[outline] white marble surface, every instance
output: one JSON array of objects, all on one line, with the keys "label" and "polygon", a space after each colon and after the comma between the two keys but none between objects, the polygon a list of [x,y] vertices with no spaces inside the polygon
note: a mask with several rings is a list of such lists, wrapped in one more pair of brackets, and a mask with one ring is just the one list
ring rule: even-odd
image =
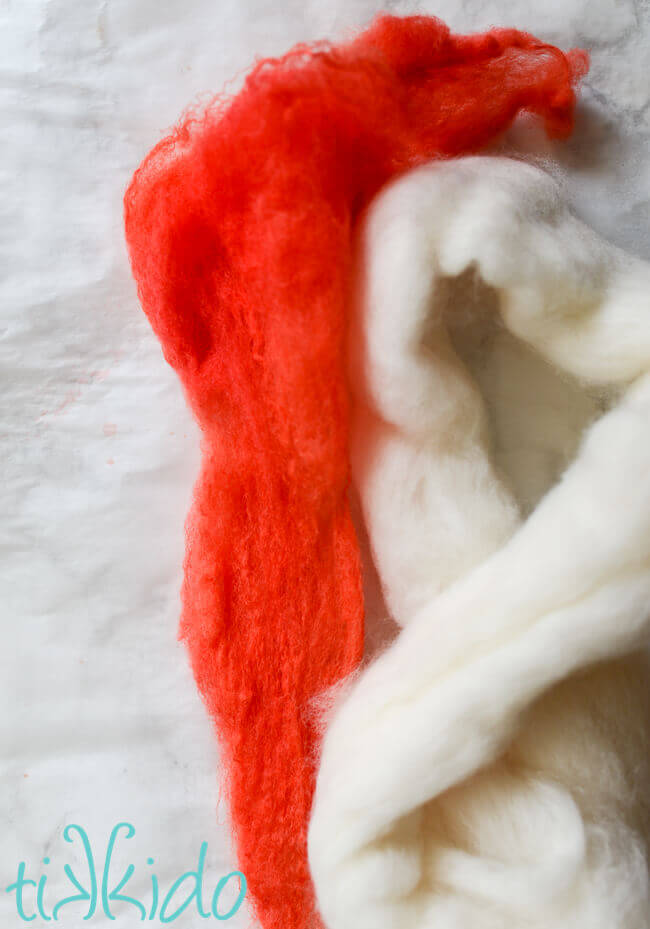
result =
[{"label": "white marble surface", "polygon": [[[47,873],[46,907],[70,892],[62,866],[82,859],[61,837],[65,824],[78,823],[87,828],[99,859],[113,824],[128,819],[138,831],[118,860],[137,864],[130,891],[150,904],[149,873],[156,870],[163,888],[196,863],[201,840],[209,840],[206,888],[234,867],[224,804],[218,805],[217,753],[213,734],[193,685],[183,648],[176,643],[184,519],[198,462],[198,437],[177,384],[136,301],[122,238],[121,197],[133,169],[188,103],[242,72],[256,56],[280,53],[297,40],[343,36],[382,8],[372,0],[108,0],[0,0],[0,89],[3,119],[0,151],[1,437],[2,625],[0,755],[0,923],[19,927],[13,896],[4,893],[22,859],[38,875]],[[442,0],[435,3],[388,2],[385,7],[396,13],[431,11],[462,32],[499,24],[525,28],[564,47],[583,45],[594,55],[573,140],[562,146],[550,146],[525,124],[510,133],[511,143],[532,153],[540,148],[566,171],[569,194],[576,210],[612,241],[650,258],[650,4],[646,0]],[[84,924],[84,906],[68,907],[59,916],[63,927],[112,924],[100,912]],[[139,916],[132,907],[116,907],[118,927],[137,926]],[[250,921],[244,909],[228,924],[237,929]],[[193,909],[174,924],[197,926]]]}]

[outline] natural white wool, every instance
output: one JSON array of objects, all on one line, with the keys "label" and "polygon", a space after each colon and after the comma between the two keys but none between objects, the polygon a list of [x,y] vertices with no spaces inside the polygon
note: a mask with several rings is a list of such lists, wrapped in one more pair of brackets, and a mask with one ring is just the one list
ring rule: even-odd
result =
[{"label": "natural white wool", "polygon": [[646,660],[638,650],[650,634],[650,266],[609,245],[569,213],[556,182],[541,170],[508,158],[470,158],[424,166],[393,184],[371,207],[362,241],[366,272],[351,356],[359,387],[352,467],[387,604],[403,632],[353,684],[334,712],[325,735],[309,834],[310,863],[322,914],[329,929],[630,929],[650,926],[647,844],[650,827],[650,703]]}]

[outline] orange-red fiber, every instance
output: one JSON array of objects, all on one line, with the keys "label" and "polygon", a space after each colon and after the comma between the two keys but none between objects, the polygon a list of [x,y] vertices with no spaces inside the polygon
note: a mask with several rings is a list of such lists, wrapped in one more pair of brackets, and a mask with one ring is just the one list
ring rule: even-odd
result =
[{"label": "orange-red fiber", "polygon": [[190,115],[150,153],[136,173],[125,196],[126,235],[140,299],[170,364],[176,369],[203,434],[202,467],[188,521],[181,634],[187,644],[196,680],[220,734],[239,863],[247,878],[256,913],[265,929],[295,929],[314,923],[314,903],[306,856],[306,835],[317,754],[317,733],[308,709],[312,698],[356,668],[363,649],[363,608],[359,551],[349,512],[348,417],[344,351],[352,270],[351,234],[360,211],[387,180],[420,161],[476,151],[504,130],[522,108],[541,115],[550,134],[564,136],[572,127],[575,83],[588,68],[584,52],[564,53],[524,33],[505,29],[474,36],[455,36],[436,18],[381,16],[360,36],[342,45],[297,46],[281,59],[258,62],[238,95]]}]

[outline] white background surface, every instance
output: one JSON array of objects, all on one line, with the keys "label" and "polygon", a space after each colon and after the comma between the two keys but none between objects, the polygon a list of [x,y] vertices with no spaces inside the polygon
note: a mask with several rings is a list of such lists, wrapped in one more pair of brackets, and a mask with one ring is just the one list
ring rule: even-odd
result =
[{"label": "white background surface", "polygon": [[[0,276],[2,395],[0,412],[2,584],[0,846],[0,924],[20,927],[13,896],[3,893],[23,859],[34,877],[47,872],[46,908],[72,891],[62,874],[63,864],[81,860],[61,837],[65,824],[80,823],[89,833],[100,865],[110,829],[121,820],[133,822],[138,833],[118,860],[137,865],[127,891],[150,903],[149,872],[156,871],[163,889],[196,862],[201,840],[209,841],[208,891],[234,866],[224,803],[219,810],[216,742],[176,637],[185,516],[198,463],[198,437],[179,388],[136,301],[122,239],[122,194],[138,162],[196,96],[217,90],[248,67],[256,55],[280,54],[298,40],[341,37],[383,8],[371,0],[58,0],[0,0]],[[510,133],[514,144],[532,151],[542,145],[567,171],[569,195],[577,211],[609,239],[650,259],[650,3],[646,0],[441,0],[439,4],[386,3],[392,13],[433,12],[459,32],[503,24],[524,28],[566,48],[580,44],[593,52],[592,70],[584,86],[576,135],[567,145],[550,147],[524,127]],[[61,910],[61,926],[112,925],[100,912],[84,924],[84,905]],[[139,925],[135,910],[115,907],[118,928]],[[200,925],[194,910],[173,925]],[[227,925],[239,929],[249,921],[244,910]]]}]

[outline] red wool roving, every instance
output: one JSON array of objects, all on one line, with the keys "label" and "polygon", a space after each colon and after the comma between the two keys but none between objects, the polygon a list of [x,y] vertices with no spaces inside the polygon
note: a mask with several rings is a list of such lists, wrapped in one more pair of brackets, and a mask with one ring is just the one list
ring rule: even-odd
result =
[{"label": "red wool roving", "polygon": [[539,114],[553,137],[570,133],[576,83],[588,68],[585,52],[564,53],[522,32],[502,28],[482,35],[454,36],[437,18],[382,16],[355,39],[340,45],[298,45],[282,58],[258,62],[235,98],[217,101],[190,115],[153,149],[136,172],[125,196],[126,237],[139,297],[170,364],[176,369],[203,434],[202,466],[188,520],[181,635],[188,647],[196,682],[219,732],[239,864],[246,876],[256,914],[265,929],[298,929],[317,920],[306,855],[306,836],[319,746],[310,701],[356,668],[363,651],[363,603],[359,549],[349,509],[348,418],[345,347],[352,278],[352,233],[361,210],[388,180],[419,162],[477,151],[508,126],[522,108]]}]

